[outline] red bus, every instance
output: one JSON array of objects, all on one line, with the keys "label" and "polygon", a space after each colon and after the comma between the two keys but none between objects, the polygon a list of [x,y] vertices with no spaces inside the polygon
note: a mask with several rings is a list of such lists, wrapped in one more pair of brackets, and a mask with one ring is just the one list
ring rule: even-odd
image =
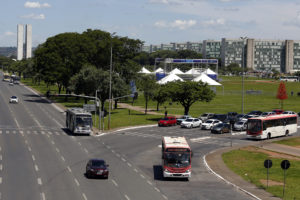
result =
[{"label": "red bus", "polygon": [[273,137],[283,136],[287,136],[297,132],[297,115],[293,114],[281,114],[277,115],[273,115],[264,117],[260,117],[252,118],[248,119],[247,136],[248,138],[259,139],[269,139]]},{"label": "red bus", "polygon": [[190,147],[185,138],[186,137],[180,137],[164,136],[162,139],[162,157],[163,161],[162,163],[163,173],[163,177],[165,178],[169,177],[180,178],[187,178],[191,177],[191,163],[192,151]]}]

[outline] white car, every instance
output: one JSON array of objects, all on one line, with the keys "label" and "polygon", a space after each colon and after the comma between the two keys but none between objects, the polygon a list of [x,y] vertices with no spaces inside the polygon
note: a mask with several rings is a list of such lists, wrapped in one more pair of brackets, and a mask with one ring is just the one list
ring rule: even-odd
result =
[{"label": "white car", "polygon": [[249,120],[241,120],[237,122],[234,124],[233,130],[235,130],[242,131],[247,129],[247,121]]},{"label": "white car", "polygon": [[200,119],[196,118],[189,118],[187,119],[180,124],[182,128],[190,128],[197,127],[201,127],[202,123],[202,121]]},{"label": "white car", "polygon": [[218,124],[222,123],[222,121],[215,119],[209,119],[204,123],[202,125],[202,129],[210,130],[212,127]]},{"label": "white car", "polygon": [[14,96],[11,96],[9,100],[9,103],[18,103],[18,97]]}]

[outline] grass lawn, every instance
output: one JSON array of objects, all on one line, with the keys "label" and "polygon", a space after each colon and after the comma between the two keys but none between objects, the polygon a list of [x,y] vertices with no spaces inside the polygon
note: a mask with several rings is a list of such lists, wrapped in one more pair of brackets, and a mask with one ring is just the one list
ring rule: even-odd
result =
[{"label": "grass lawn", "polygon": [[[272,157],[268,154],[256,151],[253,151],[245,149],[240,149],[238,150],[234,150],[223,154],[222,156],[225,163],[228,167],[247,181],[248,181],[276,196],[282,198],[283,194],[284,172],[281,168],[280,164],[284,158],[276,158]],[[286,172],[286,177],[285,194],[284,199],[300,199],[300,159],[296,160],[288,159],[291,164],[290,168]],[[272,160],[273,165],[269,170],[269,185],[268,189],[266,183],[261,181],[266,181],[267,177],[267,170],[264,166],[264,161],[268,159]]]},{"label": "grass lawn", "polygon": [[299,147],[300,149],[300,137],[296,137],[298,138],[287,139],[273,142],[276,143],[286,145],[295,147]]},{"label": "grass lawn", "polygon": [[[195,117],[197,117],[203,113],[207,112],[218,113],[236,112],[241,113],[242,109],[242,94],[241,77],[221,77],[222,81],[221,83],[224,87],[224,94],[223,91],[223,87],[216,87],[217,94],[215,98],[210,102],[198,102],[193,104],[190,109],[190,114]],[[278,88],[280,82],[272,79],[262,79],[250,77],[245,79],[244,92],[245,90],[244,99],[244,112],[248,112],[252,110],[270,111],[273,109],[280,108],[281,106],[280,101],[276,97],[277,92]],[[284,100],[283,105],[283,110],[291,110],[296,112],[300,112],[300,96],[297,96],[297,92],[300,92],[300,82],[286,82],[286,90],[288,95],[288,99]],[[159,112],[164,113],[164,105],[166,108],[170,114],[183,114],[184,109],[180,104],[168,101],[164,103],[166,104],[160,106],[161,111]],[[144,98],[142,93],[140,93],[138,98],[133,105],[136,105],[145,107],[145,103]],[[254,90],[261,91],[262,94],[256,95],[246,93],[247,90]],[[150,101],[148,105],[149,108],[155,110],[156,108],[156,102]],[[295,94],[291,97],[291,91]]]}]

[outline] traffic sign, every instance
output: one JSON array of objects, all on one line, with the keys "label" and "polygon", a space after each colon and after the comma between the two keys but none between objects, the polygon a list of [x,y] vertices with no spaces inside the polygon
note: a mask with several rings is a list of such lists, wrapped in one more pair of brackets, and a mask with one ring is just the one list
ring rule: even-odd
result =
[{"label": "traffic sign", "polygon": [[281,163],[281,167],[283,170],[287,170],[290,166],[290,162],[287,160],[283,160]]},{"label": "traffic sign", "polygon": [[271,168],[272,166],[272,161],[268,159],[264,161],[264,167],[267,168]]},{"label": "traffic sign", "polygon": [[84,104],[83,107],[83,109],[89,112],[96,111],[96,105],[94,104]]}]

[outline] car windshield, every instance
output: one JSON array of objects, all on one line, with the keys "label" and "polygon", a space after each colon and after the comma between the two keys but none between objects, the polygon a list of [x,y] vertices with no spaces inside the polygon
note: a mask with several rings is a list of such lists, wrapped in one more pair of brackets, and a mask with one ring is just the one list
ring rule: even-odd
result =
[{"label": "car windshield", "polygon": [[169,120],[169,118],[163,118],[160,120]]},{"label": "car windshield", "polygon": [[13,99],[14,99],[18,98],[15,96],[10,97]]},{"label": "car windshield", "polygon": [[245,123],[241,121],[236,123],[238,124],[236,125],[243,125]]},{"label": "car windshield", "polygon": [[165,159],[164,161],[166,166],[170,167],[174,167],[179,168],[186,167],[190,165],[190,153],[175,153],[171,152],[173,153],[165,153]]},{"label": "car windshield", "polygon": [[207,114],[203,114],[202,117],[207,117],[209,115]]},{"label": "car windshield", "polygon": [[76,125],[80,127],[85,127],[90,126],[92,125],[92,121],[91,117],[87,116],[77,116],[76,119]]},{"label": "car windshield", "polygon": [[212,123],[214,121],[210,120],[207,120],[206,123]]},{"label": "car windshield", "polygon": [[93,160],[92,162],[92,166],[97,167],[105,167],[105,161],[101,160]]},{"label": "car windshield", "polygon": [[186,122],[192,122],[194,120],[192,119],[187,119]]},{"label": "car windshield", "polygon": [[250,119],[248,122],[248,130],[251,132],[258,132],[262,130],[262,125],[261,120],[254,119]]}]

